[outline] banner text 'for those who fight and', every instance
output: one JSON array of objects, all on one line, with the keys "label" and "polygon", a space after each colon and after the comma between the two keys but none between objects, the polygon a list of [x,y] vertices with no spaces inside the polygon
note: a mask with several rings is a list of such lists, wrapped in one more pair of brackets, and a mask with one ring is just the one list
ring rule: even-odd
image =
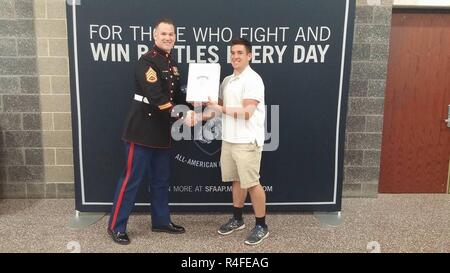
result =
[{"label": "banner text 'for those who fight and'", "polygon": [[[172,53],[178,63],[215,63],[220,62],[221,50],[225,51],[228,64],[230,60],[230,52],[228,43],[235,37],[247,38],[253,44],[252,53],[252,63],[282,63],[286,62],[299,63],[325,63],[327,52],[330,46],[328,42],[332,34],[330,27],[326,26],[301,26],[296,28],[279,26],[265,27],[241,27],[237,30],[227,27],[195,27],[189,28],[181,26],[176,28],[176,38],[177,42]],[[137,59],[148,51],[152,38],[152,27],[134,26],[123,27],[119,25],[106,25],[90,24],[89,29],[89,35],[92,57],[95,61],[110,62],[128,62],[133,59]],[[134,51],[129,43],[123,43],[126,34],[136,43]]]}]

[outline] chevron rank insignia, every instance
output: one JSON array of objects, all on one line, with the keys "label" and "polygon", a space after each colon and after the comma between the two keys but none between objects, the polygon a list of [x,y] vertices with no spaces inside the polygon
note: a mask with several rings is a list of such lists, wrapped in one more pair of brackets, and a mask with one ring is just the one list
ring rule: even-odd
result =
[{"label": "chevron rank insignia", "polygon": [[146,76],[146,80],[150,83],[155,83],[157,80],[157,74],[155,70],[154,70],[150,67],[145,74]]}]

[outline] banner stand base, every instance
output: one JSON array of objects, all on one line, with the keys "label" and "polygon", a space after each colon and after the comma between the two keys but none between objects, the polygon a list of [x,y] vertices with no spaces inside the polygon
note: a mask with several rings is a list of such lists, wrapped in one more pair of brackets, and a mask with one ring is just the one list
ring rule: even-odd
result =
[{"label": "banner stand base", "polygon": [[322,224],[332,226],[338,226],[343,223],[343,218],[340,210],[337,212],[315,212],[313,213],[316,219]]},{"label": "banner stand base", "polygon": [[69,223],[69,227],[75,229],[82,229],[91,225],[97,222],[101,219],[106,215],[106,213],[102,213],[94,212],[96,213],[90,212],[82,212],[76,211],[76,215],[71,219]]}]

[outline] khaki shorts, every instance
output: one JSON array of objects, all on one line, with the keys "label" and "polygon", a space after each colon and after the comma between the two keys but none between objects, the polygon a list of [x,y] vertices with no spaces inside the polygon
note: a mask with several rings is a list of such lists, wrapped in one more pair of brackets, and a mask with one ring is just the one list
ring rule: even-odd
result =
[{"label": "khaki shorts", "polygon": [[259,177],[260,179],[260,167],[262,152],[262,147],[258,147],[255,143],[243,144],[236,144],[222,141],[222,147],[220,160],[221,164],[222,181],[226,182],[239,181],[241,188],[246,189],[254,186],[260,184]]}]

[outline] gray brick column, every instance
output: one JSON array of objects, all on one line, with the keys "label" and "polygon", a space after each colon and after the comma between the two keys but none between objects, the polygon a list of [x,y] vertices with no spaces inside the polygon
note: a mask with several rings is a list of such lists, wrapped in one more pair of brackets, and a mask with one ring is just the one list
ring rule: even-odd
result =
[{"label": "gray brick column", "polygon": [[0,165],[0,198],[73,198],[73,169],[70,112],[70,100],[68,78],[67,36],[64,0],[0,0]]},{"label": "gray brick column", "polygon": [[357,0],[354,38],[352,56],[352,65],[346,133],[346,140],[343,197],[375,197],[378,193],[381,141],[385,90],[392,8],[392,0]]}]

